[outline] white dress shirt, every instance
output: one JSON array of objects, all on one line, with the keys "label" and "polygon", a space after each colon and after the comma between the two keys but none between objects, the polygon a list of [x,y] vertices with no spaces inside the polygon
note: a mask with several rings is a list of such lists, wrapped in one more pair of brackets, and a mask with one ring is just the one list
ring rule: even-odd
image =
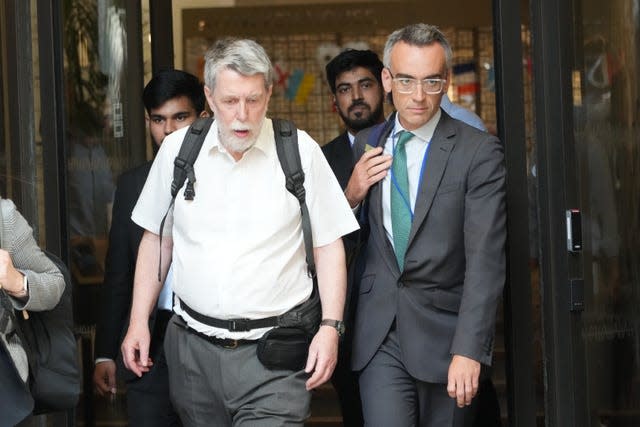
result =
[{"label": "white dress shirt", "polygon": [[[409,198],[411,206],[411,213],[415,212],[415,205],[420,182],[423,163],[430,142],[441,115],[440,108],[435,115],[425,124],[421,127],[411,132],[414,136],[405,144],[405,148],[407,156],[407,167],[409,187]],[[388,238],[393,246],[393,236],[391,220],[390,193],[391,175],[389,172],[382,182],[382,194],[383,224]],[[385,144],[384,150],[384,154],[393,155],[395,146],[398,140],[400,132],[405,131],[399,121],[398,115],[396,114],[394,127]]]},{"label": "white dress shirt", "polygon": [[[182,190],[178,193],[173,210],[167,217],[164,234],[173,236],[173,292],[193,309],[207,316],[223,319],[234,318],[258,319],[281,314],[307,299],[312,289],[312,281],[307,275],[299,202],[285,187],[285,177],[277,157],[271,120],[266,119],[256,142],[237,163],[219,142],[217,122],[213,123],[194,166],[196,178],[194,201],[185,201]],[[306,199],[310,214],[314,247],[324,246],[357,229],[358,225],[341,189],[317,143],[306,132],[298,131],[298,142],[305,179]],[[186,132],[186,127],[166,137],[155,160],[144,188],[132,215],[132,220],[145,229],[158,234],[161,220],[170,204],[170,189],[173,173],[173,162]],[[174,309],[194,329],[209,335],[237,339],[257,339],[266,329],[258,329],[247,332],[234,332],[205,325],[193,319],[176,304]]]}]

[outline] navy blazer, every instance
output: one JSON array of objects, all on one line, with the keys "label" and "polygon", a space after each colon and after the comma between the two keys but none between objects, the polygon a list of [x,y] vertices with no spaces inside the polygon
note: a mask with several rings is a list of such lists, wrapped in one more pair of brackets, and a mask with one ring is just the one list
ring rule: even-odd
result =
[{"label": "navy blazer", "polygon": [[[505,242],[506,236],[505,189],[505,170],[503,162],[503,147],[496,137],[451,118],[443,111],[429,146],[429,154],[421,182],[403,268],[399,267],[383,226],[382,187],[380,182],[370,189],[367,216],[370,232],[364,259],[364,270],[360,281],[354,335],[352,366],[353,370],[362,370],[375,354],[395,321],[404,364],[411,375],[420,380],[435,383],[445,383],[452,354],[464,355],[489,366],[491,362],[496,311],[505,280]],[[358,133],[354,147],[356,160],[364,153],[364,145],[375,127]],[[392,127],[387,126],[377,142],[384,145]]]}]

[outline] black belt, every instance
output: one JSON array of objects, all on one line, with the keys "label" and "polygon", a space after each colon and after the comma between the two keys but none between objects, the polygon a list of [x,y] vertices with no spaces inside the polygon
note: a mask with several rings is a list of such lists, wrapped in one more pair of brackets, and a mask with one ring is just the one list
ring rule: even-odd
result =
[{"label": "black belt", "polygon": [[250,319],[242,318],[228,319],[224,320],[211,317],[202,314],[189,307],[185,302],[178,298],[180,303],[180,307],[192,318],[203,324],[213,327],[225,329],[231,332],[245,332],[254,329],[273,327],[278,325],[278,315],[260,319]]},{"label": "black belt", "polygon": [[258,340],[238,339],[219,338],[207,335],[192,328],[188,326],[184,320],[178,316],[175,318],[180,320],[173,321],[177,326],[192,334],[197,336],[215,345],[228,349],[234,349],[242,345],[256,344]]}]

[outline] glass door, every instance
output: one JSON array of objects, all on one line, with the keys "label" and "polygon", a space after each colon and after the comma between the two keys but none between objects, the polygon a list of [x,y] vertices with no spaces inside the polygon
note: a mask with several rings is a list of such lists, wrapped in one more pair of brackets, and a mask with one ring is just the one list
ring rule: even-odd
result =
[{"label": "glass door", "polygon": [[111,206],[116,180],[120,173],[145,161],[146,148],[142,101],[142,56],[140,3],[115,0],[65,0],[63,10],[63,30],[64,68],[67,158],[69,232],[72,274],[79,287],[76,300],[82,302],[77,306],[76,319],[78,323],[92,325],[95,321],[97,290],[103,279],[104,265],[111,211]]},{"label": "glass door", "polygon": [[640,73],[640,2],[633,0],[606,2],[590,0],[575,0],[574,21],[573,114],[575,145],[580,188],[579,199],[582,211],[584,244],[583,259],[585,309],[582,318],[581,335],[584,342],[589,418],[591,426],[606,427],[640,425],[640,297],[640,179],[640,86],[638,80]]},{"label": "glass door", "polygon": [[76,327],[81,343],[83,390],[77,414],[78,422],[90,427],[107,421],[121,424],[125,414],[123,386],[118,387],[119,394],[111,402],[95,399],[92,380],[94,366],[93,353],[93,342],[98,314],[102,308],[100,292],[104,276],[104,264],[107,247],[107,237],[110,226],[112,201],[118,176],[124,171],[140,164],[146,160],[147,147],[142,99],[144,64],[149,59],[143,55],[142,24],[142,1],[108,0],[64,0],[61,9],[61,42],[63,54],[64,107],[67,189],[67,207],[70,269],[74,283],[74,312]]},{"label": "glass door", "polygon": [[[640,352],[638,304],[640,297],[640,257],[637,243],[640,239],[640,91],[638,81],[640,66],[640,2],[633,0],[602,2],[591,0],[541,0],[531,3],[535,118],[537,149],[535,190],[539,230],[540,291],[543,332],[543,363],[545,379],[545,425],[607,427],[640,425]],[[571,227],[566,215],[573,210],[580,213],[582,219]],[[581,238],[570,242],[569,236]]]}]

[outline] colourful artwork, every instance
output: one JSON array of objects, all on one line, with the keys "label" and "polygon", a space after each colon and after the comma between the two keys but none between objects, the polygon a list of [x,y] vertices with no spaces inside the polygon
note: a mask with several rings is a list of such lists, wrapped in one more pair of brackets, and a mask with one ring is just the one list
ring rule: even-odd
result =
[{"label": "colourful artwork", "polygon": [[295,69],[290,74],[287,80],[285,92],[285,99],[296,101],[296,104],[301,105],[305,103],[314,86],[315,80],[315,76],[310,73],[306,73],[301,69]]}]

